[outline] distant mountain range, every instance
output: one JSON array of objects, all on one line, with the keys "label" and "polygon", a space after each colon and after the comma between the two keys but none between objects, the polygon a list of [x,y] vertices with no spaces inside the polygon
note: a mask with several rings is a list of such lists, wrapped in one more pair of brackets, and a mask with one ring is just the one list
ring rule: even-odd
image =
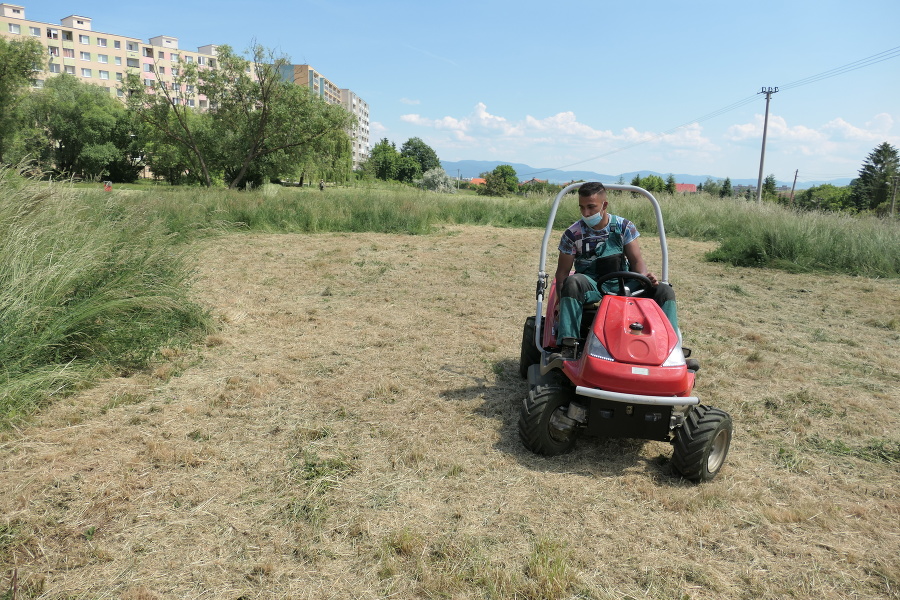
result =
[{"label": "distant mountain range", "polygon": [[[559,184],[583,180],[594,180],[606,183],[616,183],[620,181],[629,184],[636,174],[642,177],[649,175],[657,175],[665,180],[669,174],[650,171],[642,171],[623,173],[615,175],[602,174],[590,171],[566,171],[555,169],[537,168],[524,164],[493,161],[462,160],[464,161],[441,161],[442,168],[452,177],[460,177],[466,179],[477,177],[482,173],[491,171],[501,164],[507,164],[513,167],[520,181],[525,181],[535,178]],[[677,183],[689,183],[696,184],[703,183],[709,178],[723,181],[725,177],[707,175],[673,174]],[[806,181],[797,183],[797,189],[803,189],[828,183],[837,186],[848,186],[852,179],[845,178],[825,181]],[[758,179],[730,179],[733,186],[743,185],[756,186]],[[778,181],[776,185],[791,187],[792,181]]]}]

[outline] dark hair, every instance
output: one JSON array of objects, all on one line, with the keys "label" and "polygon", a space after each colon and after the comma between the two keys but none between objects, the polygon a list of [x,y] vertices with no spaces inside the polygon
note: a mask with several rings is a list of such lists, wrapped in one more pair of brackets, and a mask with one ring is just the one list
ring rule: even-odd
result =
[{"label": "dark hair", "polygon": [[591,196],[595,194],[605,194],[606,190],[605,186],[599,182],[586,182],[580,187],[578,192],[580,197],[586,197]]}]

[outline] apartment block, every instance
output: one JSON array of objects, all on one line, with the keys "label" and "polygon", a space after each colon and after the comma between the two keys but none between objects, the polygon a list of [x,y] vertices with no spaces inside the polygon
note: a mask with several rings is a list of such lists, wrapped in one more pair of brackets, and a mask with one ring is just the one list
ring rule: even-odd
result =
[{"label": "apartment block", "polygon": [[[47,78],[59,73],[66,73],[103,88],[112,95],[125,97],[121,86],[127,72],[138,72],[146,86],[155,88],[169,95],[174,102],[203,110],[209,108],[208,100],[189,85],[180,85],[176,80],[184,64],[196,63],[202,68],[217,69],[217,46],[212,44],[199,47],[196,51],[180,49],[177,37],[162,35],[149,38],[147,42],[132,37],[94,31],[91,18],[72,14],[56,24],[27,20],[24,5],[0,3],[0,35],[8,39],[35,38],[45,47],[48,58],[46,69],[36,73],[34,87],[42,87]],[[307,87],[326,102],[340,105],[358,117],[359,124],[353,132],[353,164],[356,168],[369,154],[369,106],[349,90],[343,90],[309,65],[291,65],[282,70],[282,79]]]},{"label": "apartment block", "polygon": [[340,88],[310,65],[286,65],[281,68],[282,80],[307,87],[316,95],[331,104],[339,104],[346,110],[357,117],[357,125],[351,133],[353,162],[353,169],[357,168],[369,155],[370,150],[369,139],[369,105],[350,90]]}]

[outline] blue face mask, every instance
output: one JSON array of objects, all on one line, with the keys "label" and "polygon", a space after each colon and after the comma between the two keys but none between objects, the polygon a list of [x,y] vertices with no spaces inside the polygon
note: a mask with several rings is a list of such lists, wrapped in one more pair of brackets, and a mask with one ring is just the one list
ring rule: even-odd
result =
[{"label": "blue face mask", "polygon": [[603,213],[604,212],[600,211],[593,215],[587,216],[583,216],[582,219],[589,227],[593,228],[600,224],[603,219]]}]

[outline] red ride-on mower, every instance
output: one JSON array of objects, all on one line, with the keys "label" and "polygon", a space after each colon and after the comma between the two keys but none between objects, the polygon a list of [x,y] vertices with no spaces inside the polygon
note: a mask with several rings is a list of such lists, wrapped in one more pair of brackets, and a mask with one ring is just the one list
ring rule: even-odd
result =
[{"label": "red ride-on mower", "polygon": [[[618,271],[604,275],[597,284],[616,279],[621,295],[604,295],[596,307],[586,306],[575,360],[562,360],[557,352],[555,314],[543,315],[544,294],[548,290],[547,251],[558,206],[564,195],[582,186],[582,182],[566,186],[554,199],[543,239],[536,294],[536,315],[525,321],[520,360],[520,374],[528,380],[530,388],[519,416],[519,434],[524,445],[535,453],[551,456],[570,451],[582,433],[608,438],[632,438],[665,441],[673,443],[672,467],[686,479],[697,482],[712,480],[725,462],[733,432],[731,417],[724,411],[701,404],[693,392],[697,362],[687,360],[680,336],[653,297],[641,297],[653,287],[649,279],[635,272]],[[646,190],[633,186],[604,184],[607,190],[620,190],[641,194],[652,203],[656,216],[662,256],[660,286],[668,283],[668,250],[659,202]],[[555,306],[555,280],[549,284],[548,308]]]}]

